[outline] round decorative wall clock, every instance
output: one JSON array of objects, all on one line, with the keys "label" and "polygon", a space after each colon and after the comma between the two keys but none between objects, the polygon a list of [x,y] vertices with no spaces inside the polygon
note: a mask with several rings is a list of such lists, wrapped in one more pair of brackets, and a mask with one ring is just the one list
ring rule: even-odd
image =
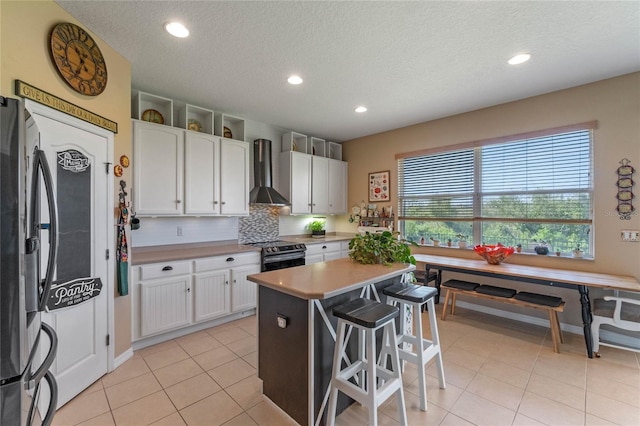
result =
[{"label": "round decorative wall clock", "polygon": [[53,61],[64,80],[77,92],[89,96],[97,96],[105,90],[107,83],[107,70],[103,55],[96,43],[88,33],[77,25],[70,23],[62,23],[55,26],[52,31],[50,41],[51,52]]}]

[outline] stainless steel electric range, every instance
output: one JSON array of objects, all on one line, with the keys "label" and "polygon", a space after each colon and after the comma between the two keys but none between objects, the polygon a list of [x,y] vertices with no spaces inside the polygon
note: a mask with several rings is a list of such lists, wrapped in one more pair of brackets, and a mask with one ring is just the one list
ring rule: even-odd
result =
[{"label": "stainless steel electric range", "polygon": [[261,270],[262,272],[298,266],[305,265],[305,256],[306,246],[302,243],[293,243],[280,240],[268,241],[264,242],[248,243],[248,245],[261,248]]}]

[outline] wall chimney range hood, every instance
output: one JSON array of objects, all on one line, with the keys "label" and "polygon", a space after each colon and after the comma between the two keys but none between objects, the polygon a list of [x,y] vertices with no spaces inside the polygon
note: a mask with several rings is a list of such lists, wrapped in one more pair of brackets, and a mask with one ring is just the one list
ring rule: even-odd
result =
[{"label": "wall chimney range hood", "polygon": [[254,142],[254,177],[255,187],[251,190],[249,201],[251,205],[276,206],[290,206],[290,202],[277,192],[272,186],[272,172],[271,149],[271,140],[263,139],[256,139]]}]

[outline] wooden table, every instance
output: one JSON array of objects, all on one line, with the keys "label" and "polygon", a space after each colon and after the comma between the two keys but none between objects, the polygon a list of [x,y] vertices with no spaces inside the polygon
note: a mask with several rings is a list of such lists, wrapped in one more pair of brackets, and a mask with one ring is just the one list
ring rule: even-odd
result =
[{"label": "wooden table", "polygon": [[[490,265],[485,261],[432,255],[414,254],[416,261],[425,264],[427,277],[430,269],[433,269],[504,279],[527,283],[552,286],[577,290],[579,292],[582,309],[583,330],[588,357],[593,358],[591,328],[592,318],[589,295],[589,287],[602,288],[634,292],[640,292],[640,284],[637,279],[631,276],[624,276],[532,266],[503,263],[499,265]],[[439,274],[436,284],[439,298],[441,279],[441,274]]]}]

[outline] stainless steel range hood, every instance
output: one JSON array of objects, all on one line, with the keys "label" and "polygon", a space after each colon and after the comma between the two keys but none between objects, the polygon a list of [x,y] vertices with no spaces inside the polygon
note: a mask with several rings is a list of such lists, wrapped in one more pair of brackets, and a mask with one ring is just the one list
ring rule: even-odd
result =
[{"label": "stainless steel range hood", "polygon": [[256,139],[254,142],[254,178],[255,186],[250,193],[250,205],[277,206],[289,206],[290,202],[277,192],[272,186],[271,141],[266,139]]}]

